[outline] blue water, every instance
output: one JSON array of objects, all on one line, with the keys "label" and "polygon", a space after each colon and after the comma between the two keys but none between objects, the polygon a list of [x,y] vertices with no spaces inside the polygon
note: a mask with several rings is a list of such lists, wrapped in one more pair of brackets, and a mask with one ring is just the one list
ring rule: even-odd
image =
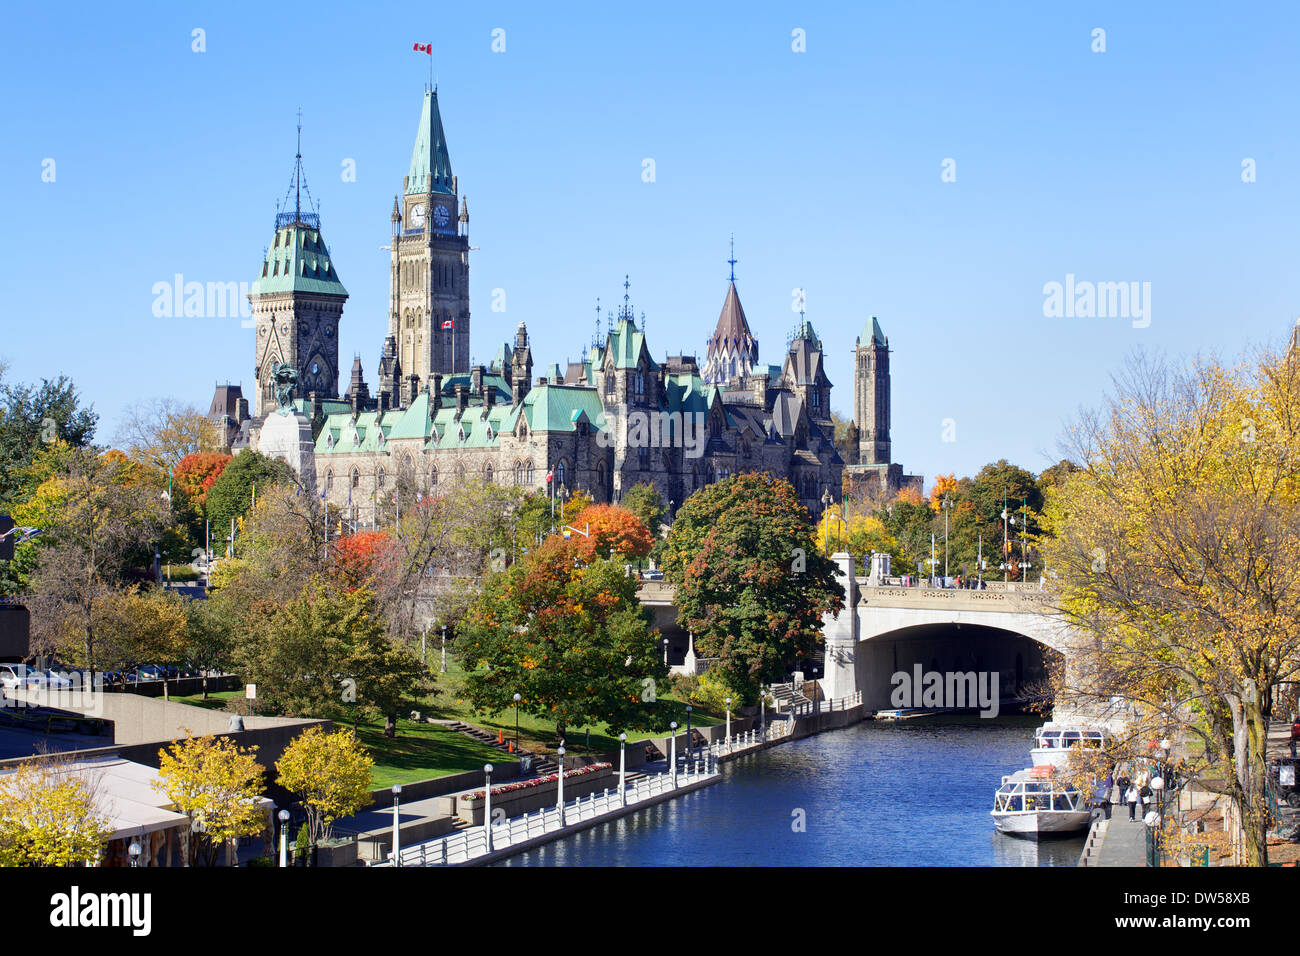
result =
[{"label": "blue water", "polygon": [[[988,721],[973,717],[941,717],[886,723],[872,721],[776,747],[723,765],[723,782],[508,859],[500,865],[692,865],[759,866],[767,865],[994,866],[1076,865],[1084,837],[1036,843],[996,833],[989,812],[1001,776],[1030,765],[1031,731],[1042,720],[1016,717]],[[803,833],[793,826],[802,819]]]}]

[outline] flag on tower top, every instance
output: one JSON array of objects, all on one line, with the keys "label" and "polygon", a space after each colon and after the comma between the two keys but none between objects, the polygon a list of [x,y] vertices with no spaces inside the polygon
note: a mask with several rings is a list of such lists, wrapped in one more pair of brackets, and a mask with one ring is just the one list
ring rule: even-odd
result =
[{"label": "flag on tower top", "polygon": [[418,43],[415,43],[413,48],[415,52],[423,52],[431,56],[432,52],[431,44],[422,44]]}]

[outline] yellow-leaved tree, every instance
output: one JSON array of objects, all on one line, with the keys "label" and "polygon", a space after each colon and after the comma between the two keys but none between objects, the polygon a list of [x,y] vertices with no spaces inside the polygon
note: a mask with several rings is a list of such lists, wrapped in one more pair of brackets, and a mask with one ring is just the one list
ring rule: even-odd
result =
[{"label": "yellow-leaved tree", "polygon": [[372,759],[354,734],[344,729],[327,735],[319,726],[313,726],[295,738],[286,748],[276,767],[278,774],[277,783],[300,798],[306,811],[310,834],[313,844],[327,839],[334,821],[358,812],[370,803]]},{"label": "yellow-leaved tree", "polygon": [[0,776],[0,866],[50,866],[65,867],[96,863],[113,832],[110,821],[97,805],[95,780],[70,768],[67,762],[51,758],[38,758],[20,763],[17,768]]},{"label": "yellow-leaved tree", "polygon": [[1300,372],[1300,356],[1264,355],[1235,367],[1210,358],[1179,368],[1139,356],[1115,382],[1114,393],[1100,412],[1086,414],[1071,431],[1072,457],[1082,465],[1048,499],[1046,558],[1062,589],[1061,610],[1081,634],[1064,676],[1065,693],[1104,704],[1121,697],[1129,707],[1128,758],[1154,757],[1157,740],[1169,738],[1205,789],[1221,794],[1240,863],[1267,864],[1267,729],[1282,687],[1300,677]]},{"label": "yellow-leaved tree", "polygon": [[187,737],[160,751],[159,781],[155,786],[173,802],[177,810],[189,817],[196,836],[190,847],[191,862],[215,866],[219,849],[242,837],[255,835],[265,827],[265,815],[259,801],[263,785],[263,770],[255,758],[256,747],[242,748],[229,738],[209,735],[195,738],[187,729]]}]

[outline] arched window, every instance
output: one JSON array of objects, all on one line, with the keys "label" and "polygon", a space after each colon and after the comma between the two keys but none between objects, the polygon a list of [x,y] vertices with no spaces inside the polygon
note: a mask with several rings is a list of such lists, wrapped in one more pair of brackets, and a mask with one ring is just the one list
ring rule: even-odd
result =
[{"label": "arched window", "polygon": [[386,473],[383,469],[379,469],[377,473],[377,487],[382,489],[385,485],[386,477]]},{"label": "arched window", "polygon": [[457,462],[455,466],[455,479],[457,483],[463,482],[465,474],[465,467],[463,462]]},{"label": "arched window", "polygon": [[326,492],[328,493],[332,491],[333,481],[333,476],[332,470],[326,472]]},{"label": "arched window", "polygon": [[514,484],[519,485],[523,484],[523,463],[517,460],[514,465]]},{"label": "arched window", "polygon": [[525,476],[527,485],[531,487],[534,483],[534,464],[530,459],[526,464]]},{"label": "arched window", "polygon": [[483,473],[484,480],[490,484],[493,480],[493,469],[490,463],[486,463],[484,466]]},{"label": "arched window", "polygon": [[557,465],[555,474],[557,483],[561,485],[565,484],[566,476],[565,462],[562,459]]},{"label": "arched window", "polygon": [[644,471],[649,470],[649,447],[642,446],[637,449],[638,461],[638,469]]},{"label": "arched window", "polygon": [[430,487],[436,487],[438,482],[438,469],[436,465],[431,466],[430,471],[429,483]]},{"label": "arched window", "polygon": [[360,475],[359,470],[355,469],[352,471],[351,482],[351,488],[359,488]]}]

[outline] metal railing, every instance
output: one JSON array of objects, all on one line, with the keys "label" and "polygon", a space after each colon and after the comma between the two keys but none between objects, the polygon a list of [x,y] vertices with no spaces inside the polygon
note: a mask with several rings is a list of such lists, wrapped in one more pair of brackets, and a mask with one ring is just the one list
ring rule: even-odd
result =
[{"label": "metal railing", "polygon": [[[676,773],[676,787],[669,772],[641,778],[628,785],[624,801],[617,787],[565,802],[562,825],[560,807],[547,808],[491,824],[492,853],[552,834],[558,834],[575,826],[639,803],[691,786],[718,774],[715,762],[707,754]],[[487,830],[484,825],[476,825],[447,836],[402,848],[400,854],[400,866],[430,866],[463,864],[489,853]],[[390,859],[372,866],[392,866],[394,862]]]}]

